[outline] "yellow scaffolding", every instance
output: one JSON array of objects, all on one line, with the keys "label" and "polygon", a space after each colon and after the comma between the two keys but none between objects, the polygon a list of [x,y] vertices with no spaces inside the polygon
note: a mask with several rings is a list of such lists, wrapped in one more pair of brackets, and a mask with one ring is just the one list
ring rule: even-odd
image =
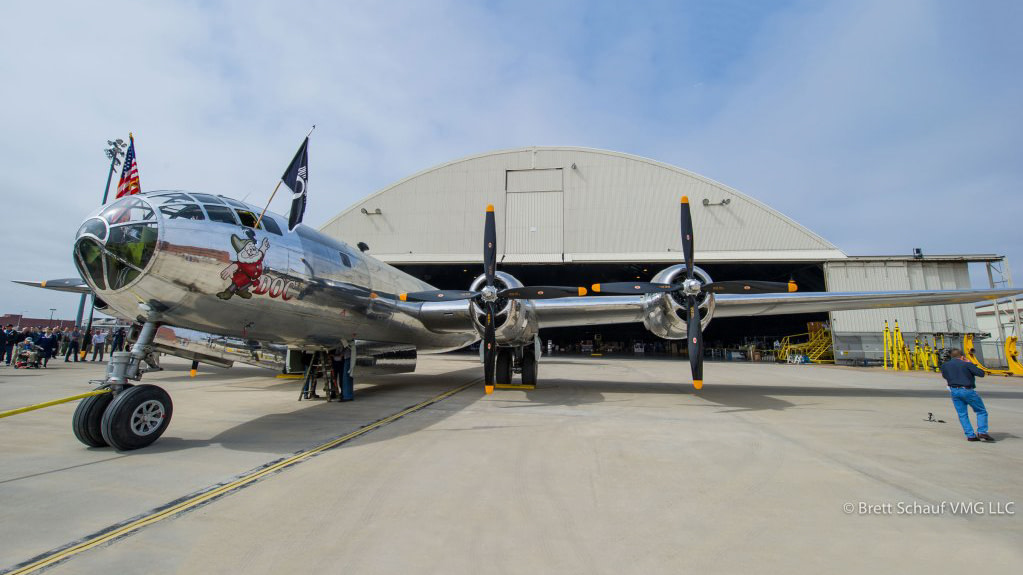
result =
[{"label": "yellow scaffolding", "polygon": [[778,355],[780,361],[783,357],[786,361],[795,356],[806,356],[809,361],[817,364],[834,362],[833,343],[830,330],[825,322],[811,322],[807,324],[808,332],[786,336],[782,339]]}]

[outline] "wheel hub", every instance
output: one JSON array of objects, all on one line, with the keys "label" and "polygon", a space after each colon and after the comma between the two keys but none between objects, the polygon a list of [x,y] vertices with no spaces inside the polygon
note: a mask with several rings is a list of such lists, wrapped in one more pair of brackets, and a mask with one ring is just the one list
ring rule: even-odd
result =
[{"label": "wheel hub", "polygon": [[161,426],[165,417],[165,413],[163,405],[159,401],[153,400],[148,400],[139,405],[132,414],[131,419],[131,426],[132,430],[136,435],[143,436],[151,434]]}]

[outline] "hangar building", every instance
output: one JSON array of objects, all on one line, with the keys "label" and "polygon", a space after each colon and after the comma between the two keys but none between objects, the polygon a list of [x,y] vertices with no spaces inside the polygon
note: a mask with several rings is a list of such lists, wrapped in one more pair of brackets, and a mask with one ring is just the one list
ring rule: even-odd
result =
[{"label": "hangar building", "polygon": [[[884,257],[849,257],[829,241],[758,200],[703,176],[666,164],[618,152],[574,147],[527,147],[472,156],[429,168],[372,194],[327,222],[321,231],[352,245],[364,242],[373,256],[444,289],[465,289],[482,270],[482,243],[485,206],[492,203],[497,211],[498,267],[529,285],[576,285],[650,278],[662,268],[682,262],[678,206],[679,196],[688,195],[693,209],[696,263],[716,280],[733,279],[784,281],[794,279],[803,291],[857,291],[971,287],[967,263],[1001,260],[998,256]],[[709,348],[738,347],[756,340],[768,345],[783,336],[807,331],[807,322],[829,322],[838,360],[880,357],[883,321],[899,319],[903,330],[912,333],[958,333],[978,331],[973,305],[948,306],[712,320],[704,335]],[[561,342],[589,339],[635,343],[661,341],[638,325],[543,330],[540,337]]]}]

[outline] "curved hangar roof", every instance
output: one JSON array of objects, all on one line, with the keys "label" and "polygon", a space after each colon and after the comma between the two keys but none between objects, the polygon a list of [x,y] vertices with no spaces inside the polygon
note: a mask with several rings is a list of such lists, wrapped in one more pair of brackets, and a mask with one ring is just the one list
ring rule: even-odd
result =
[{"label": "curved hangar roof", "polygon": [[697,261],[816,261],[847,257],[836,246],[766,205],[731,188],[680,168],[617,152],[571,147],[532,147],[483,154],[446,163],[411,176],[364,199],[325,224],[321,231],[351,244],[366,242],[374,256],[388,263],[481,262],[485,205],[495,205],[500,263],[605,262],[681,262],[678,199],[687,194],[693,209]]}]

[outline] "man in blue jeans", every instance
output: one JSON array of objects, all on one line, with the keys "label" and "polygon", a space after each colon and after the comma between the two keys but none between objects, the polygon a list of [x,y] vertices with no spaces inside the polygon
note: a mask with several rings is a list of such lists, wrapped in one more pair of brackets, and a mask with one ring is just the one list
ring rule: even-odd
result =
[{"label": "man in blue jeans", "polygon": [[[955,348],[950,351],[951,359],[941,365],[941,372],[948,385],[952,401],[965,434],[968,441],[980,441],[991,442],[995,441],[988,433],[988,415],[982,399],[975,390],[975,377],[984,377],[985,373],[981,369],[964,357],[960,349]],[[969,418],[967,406],[971,407],[975,412],[977,421],[977,433],[975,434]]]}]

